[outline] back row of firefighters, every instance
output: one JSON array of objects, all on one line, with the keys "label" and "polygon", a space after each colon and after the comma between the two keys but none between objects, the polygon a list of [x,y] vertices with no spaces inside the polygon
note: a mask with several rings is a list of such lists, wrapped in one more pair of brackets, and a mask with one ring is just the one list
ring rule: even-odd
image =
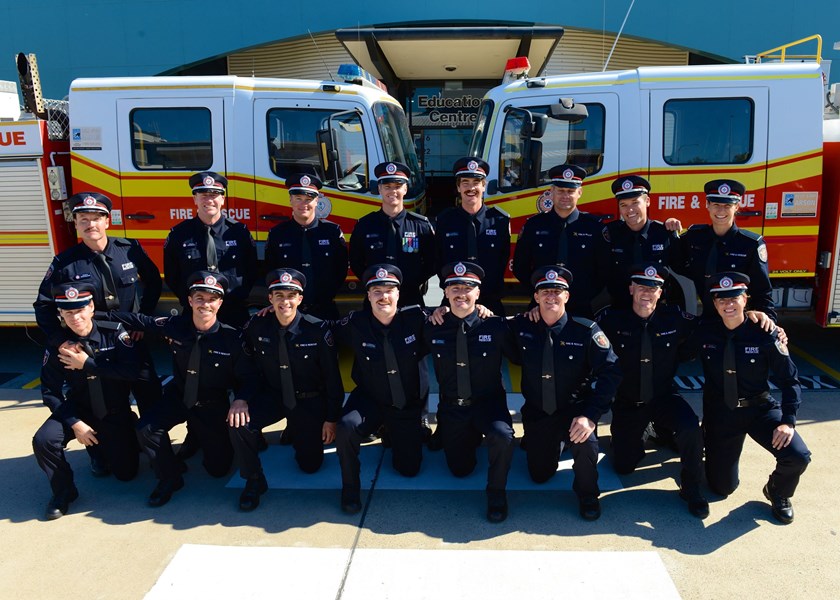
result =
[{"label": "back row of firefighters", "polygon": [[[776,456],[777,465],[763,491],[777,521],[793,521],[791,497],[811,455],[794,428],[801,391],[783,332],[776,325],[764,241],[733,223],[744,187],[736,181],[716,180],[704,186],[712,225],[695,225],[679,237],[680,222],[648,219],[650,184],[640,176],[623,176],[612,184],[622,219],[605,225],[577,208],[586,172],[573,164],[551,168],[551,208],[526,221],[515,248],[512,272],[533,294],[533,310],[505,320],[502,299],[510,242],[509,215],[483,202],[487,163],[468,156],[454,166],[460,203],[438,215],[436,232],[428,220],[402,206],[410,175],[406,165],[385,162],[375,168],[383,207],[357,221],[347,250],[340,227],[314,215],[321,183],[315,176],[301,174],[287,179],[293,217],[270,231],[266,251],[269,309],[248,320],[247,297],[257,277],[256,249],[247,228],[223,215],[227,179],[209,171],[189,178],[198,214],[173,228],[164,246],[165,280],[185,308],[180,316],[151,318],[161,290],[159,271],[136,241],[107,237],[111,200],[99,193],[80,193],[70,200],[81,244],[54,257],[35,302],[37,320],[49,338],[42,375],[43,398],[53,413],[32,439],[35,456],[53,488],[45,517],[59,518],[79,495],[63,448],[74,437],[88,449],[94,474],[132,480],[138,469],[138,448],[147,452],[159,482],[148,501],[151,506],[165,505],[184,484],[185,462],[172,451],[168,430],[185,421],[203,452],[203,466],[214,477],[227,475],[236,455],[245,485],[238,506],[253,511],[268,488],[259,457],[261,429],[286,417],[297,464],[308,474],[321,468],[324,444],[336,443],[342,474],[341,508],[350,514],[361,510],[359,444],[385,424],[395,470],[408,477],[419,473],[424,435],[422,415],[429,396],[425,354],[431,354],[440,394],[437,431],[451,473],[461,478],[475,470],[477,445],[485,438],[488,446],[487,519],[498,523],[507,517],[506,483],[515,439],[501,375],[503,356],[522,367],[523,419],[529,475],[538,483],[554,475],[563,446],[571,448],[580,515],[589,521],[600,517],[597,422],[612,407],[612,441],[616,471],[629,474],[644,457],[643,434],[649,422],[673,433],[681,459],[680,496],[699,519],[710,514],[702,485],[725,497],[738,486],[738,459],[747,433]],[[701,356],[705,372],[703,433],[693,409],[675,392],[673,381],[679,360]],[[347,261],[368,292],[364,308],[340,320],[334,299],[347,274]],[[143,335],[164,337],[173,355],[173,380],[162,392]],[[703,321],[660,301],[664,293],[689,298],[693,292],[672,284],[676,272],[689,277],[703,301]],[[335,343],[352,348],[354,388],[345,403]],[[426,281],[437,271],[446,304],[430,315],[422,303]],[[771,397],[767,379],[774,372],[782,400]],[[129,407],[130,390],[138,401],[140,422]]]}]

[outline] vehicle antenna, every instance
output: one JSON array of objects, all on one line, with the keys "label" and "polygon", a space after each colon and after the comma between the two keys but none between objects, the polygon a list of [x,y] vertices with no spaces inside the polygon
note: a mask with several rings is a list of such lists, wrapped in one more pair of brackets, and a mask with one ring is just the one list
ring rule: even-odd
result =
[{"label": "vehicle antenna", "polygon": [[311,39],[321,59],[324,64],[325,70],[327,71],[330,80],[335,80],[331,73],[329,68],[316,42],[314,37],[309,29],[307,29]]}]

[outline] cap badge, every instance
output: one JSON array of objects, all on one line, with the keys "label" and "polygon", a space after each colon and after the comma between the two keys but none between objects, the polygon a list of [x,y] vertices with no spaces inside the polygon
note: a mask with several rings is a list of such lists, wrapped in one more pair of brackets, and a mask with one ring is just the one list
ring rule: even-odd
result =
[{"label": "cap badge", "polygon": [[203,180],[204,185],[207,186],[213,186],[215,183],[215,179],[211,176],[207,175]]},{"label": "cap badge", "polygon": [[732,279],[728,277],[723,277],[720,281],[720,287],[726,289],[732,287],[733,283]]},{"label": "cap badge", "polygon": [[546,278],[548,281],[552,281],[552,282],[556,280],[558,276],[557,272],[553,270],[549,270],[546,274]]},{"label": "cap badge", "polygon": [[721,184],[718,189],[718,193],[721,195],[729,195],[731,191],[730,185],[726,184]]},{"label": "cap badge", "polygon": [[563,173],[563,179],[569,180],[574,178],[574,172],[570,169],[566,169]]},{"label": "cap badge", "polygon": [[395,174],[397,172],[397,168],[395,164],[391,163],[389,163],[386,167],[386,172],[391,175]]},{"label": "cap badge", "polygon": [[79,293],[77,289],[72,287],[71,287],[66,290],[66,298],[72,300],[77,298]]},{"label": "cap badge", "polygon": [[466,272],[467,271],[466,267],[462,262],[461,264],[460,262],[455,265],[454,269],[454,273],[458,276],[463,276]]},{"label": "cap badge", "polygon": [[300,178],[300,185],[305,186],[309,186],[311,183],[311,179],[307,176],[305,175]]},{"label": "cap badge", "polygon": [[623,190],[628,190],[632,189],[633,185],[632,181],[628,179],[623,182],[621,186]]},{"label": "cap badge", "polygon": [[205,284],[209,286],[215,286],[217,282],[216,278],[213,276],[207,276],[204,281]]},{"label": "cap badge", "polygon": [[376,271],[376,278],[379,279],[383,279],[387,277],[388,273],[384,268],[380,268],[380,269]]},{"label": "cap badge", "polygon": [[656,268],[652,266],[650,266],[646,268],[644,272],[645,276],[650,277],[656,277],[658,273],[657,272]]},{"label": "cap badge", "polygon": [[83,204],[86,206],[94,206],[96,203],[96,199],[91,196],[86,196],[83,200]]},{"label": "cap badge", "polygon": [[290,273],[286,272],[284,272],[283,274],[282,272],[280,279],[281,283],[287,284],[292,281],[292,277]]},{"label": "cap badge", "polygon": [[474,161],[469,161],[467,165],[468,170],[473,171],[479,170],[478,169],[478,164],[477,162],[473,160]]}]

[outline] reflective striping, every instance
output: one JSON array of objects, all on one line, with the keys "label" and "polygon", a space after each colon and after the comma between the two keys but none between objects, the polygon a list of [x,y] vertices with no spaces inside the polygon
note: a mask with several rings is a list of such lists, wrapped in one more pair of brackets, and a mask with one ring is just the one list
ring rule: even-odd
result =
[{"label": "reflective striping", "polygon": [[47,231],[38,232],[0,231],[0,246],[5,245],[16,245],[37,246],[50,245],[49,234]]}]

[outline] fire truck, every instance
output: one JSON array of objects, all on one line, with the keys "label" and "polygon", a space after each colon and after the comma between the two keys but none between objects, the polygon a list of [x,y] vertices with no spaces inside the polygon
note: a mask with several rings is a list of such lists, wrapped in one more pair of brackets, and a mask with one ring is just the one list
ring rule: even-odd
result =
[{"label": "fire truck", "polygon": [[[705,66],[644,67],[633,70],[528,78],[526,59],[511,60],[502,85],[490,90],[481,104],[471,140],[470,154],[484,158],[492,167],[487,182],[487,202],[510,213],[514,242],[526,219],[541,210],[551,210],[548,170],[555,165],[571,162],[587,169],[580,208],[610,220],[618,216],[610,185],[619,175],[642,174],[652,183],[650,216],[657,219],[678,218],[684,226],[710,222],[703,193],[704,182],[725,177],[741,181],[747,188],[737,219],[738,226],[765,236],[776,304],[783,309],[813,309],[821,326],[840,326],[840,258],[838,252],[840,217],[840,120],[838,116],[837,84],[827,89],[827,65],[819,61],[819,45],[815,56],[792,55],[791,48],[808,38],[759,54],[749,64]],[[576,119],[569,113],[583,105],[588,116]]]},{"label": "fire truck", "polygon": [[171,227],[194,214],[195,207],[187,182],[193,172],[209,170],[223,174],[230,180],[225,208],[229,217],[245,223],[256,239],[260,258],[269,229],[291,215],[285,179],[292,173],[316,174],[325,184],[317,208],[318,217],[330,217],[348,235],[357,219],[381,206],[371,179],[375,164],[391,160],[407,164],[414,174],[406,200],[407,208],[422,211],[425,199],[424,184],[403,108],[381,84],[355,65],[343,65],[335,81],[319,81],[234,77],[149,77],[76,79],[71,84],[68,102],[47,104],[41,99],[34,55],[18,55],[18,65],[26,112],[21,115],[15,84],[0,82],[0,268],[7,283],[0,295],[0,324],[34,323],[32,302],[52,256],[78,241],[65,203],[68,196],[80,191],[99,191],[113,200],[109,234],[138,239],[162,271],[162,246]]}]

